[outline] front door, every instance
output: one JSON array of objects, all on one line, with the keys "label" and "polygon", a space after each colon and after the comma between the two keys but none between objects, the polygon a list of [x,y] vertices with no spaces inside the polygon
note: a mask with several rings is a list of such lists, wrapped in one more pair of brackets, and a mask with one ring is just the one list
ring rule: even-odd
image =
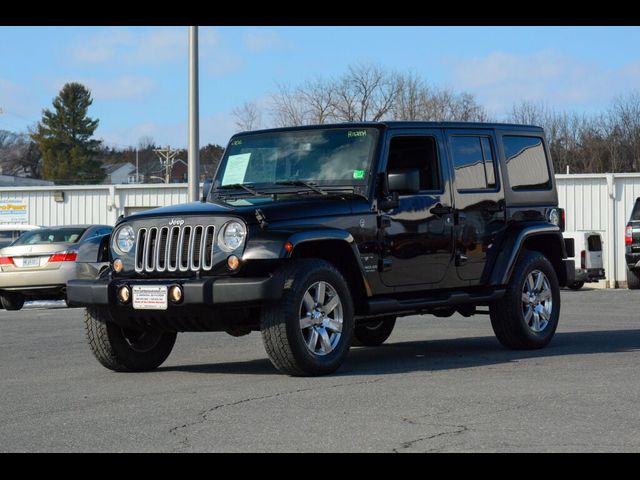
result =
[{"label": "front door", "polygon": [[489,252],[497,236],[506,227],[505,218],[504,194],[501,186],[493,131],[475,130],[464,131],[458,130],[446,131],[453,173],[453,189],[456,209],[454,241],[455,245],[455,259],[458,277],[469,285],[473,285],[481,283]]},{"label": "front door", "polygon": [[385,285],[393,287],[434,288],[443,280],[452,261],[453,253],[452,231],[453,223],[451,196],[446,165],[446,150],[443,143],[443,133],[439,130],[418,129],[420,130],[392,131],[386,145],[386,172],[397,170],[416,168],[420,170],[420,193],[400,195],[398,208],[381,212],[380,223],[383,240],[382,265],[381,277]]}]

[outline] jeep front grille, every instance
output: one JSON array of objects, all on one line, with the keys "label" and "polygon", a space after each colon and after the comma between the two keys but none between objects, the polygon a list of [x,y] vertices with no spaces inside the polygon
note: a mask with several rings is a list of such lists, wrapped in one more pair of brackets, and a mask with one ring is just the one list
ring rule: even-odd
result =
[{"label": "jeep front grille", "polygon": [[140,228],[137,233],[135,259],[135,272],[181,272],[205,270],[211,270],[213,266],[213,250],[215,243],[215,227],[211,225],[206,226],[198,225],[194,226],[187,225],[183,226]]}]

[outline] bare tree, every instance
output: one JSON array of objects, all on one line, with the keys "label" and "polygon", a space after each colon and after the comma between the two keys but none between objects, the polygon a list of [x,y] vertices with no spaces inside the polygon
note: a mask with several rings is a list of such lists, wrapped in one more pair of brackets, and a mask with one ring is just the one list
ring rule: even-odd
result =
[{"label": "bare tree", "polygon": [[307,124],[304,105],[298,91],[290,89],[291,87],[284,85],[278,85],[278,92],[271,96],[273,104],[272,111],[272,115],[276,126],[281,127],[301,125]]},{"label": "bare tree", "polygon": [[248,131],[260,128],[261,122],[261,113],[256,102],[245,102],[241,107],[237,107],[232,110],[232,114],[235,118],[235,123],[239,131]]}]

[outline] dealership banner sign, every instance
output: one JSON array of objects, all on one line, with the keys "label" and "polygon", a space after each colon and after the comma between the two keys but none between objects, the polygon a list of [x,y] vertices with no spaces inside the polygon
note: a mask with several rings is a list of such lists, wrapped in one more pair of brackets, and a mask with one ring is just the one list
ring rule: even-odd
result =
[{"label": "dealership banner sign", "polygon": [[28,205],[24,200],[18,199],[0,199],[0,223],[28,223]]}]

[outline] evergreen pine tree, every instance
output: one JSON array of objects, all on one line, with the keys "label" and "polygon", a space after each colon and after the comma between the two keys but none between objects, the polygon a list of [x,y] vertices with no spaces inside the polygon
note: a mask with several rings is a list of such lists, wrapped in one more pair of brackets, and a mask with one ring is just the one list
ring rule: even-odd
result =
[{"label": "evergreen pine tree", "polygon": [[59,184],[76,184],[80,183],[91,184],[99,183],[106,177],[96,156],[101,142],[91,138],[100,121],[92,119],[87,116],[88,110],[93,101],[89,90],[84,86],[78,83],[66,83],[53,101],[53,111],[44,109],[42,119],[38,124],[32,137],[39,147],[43,161],[43,179],[52,180]]}]

